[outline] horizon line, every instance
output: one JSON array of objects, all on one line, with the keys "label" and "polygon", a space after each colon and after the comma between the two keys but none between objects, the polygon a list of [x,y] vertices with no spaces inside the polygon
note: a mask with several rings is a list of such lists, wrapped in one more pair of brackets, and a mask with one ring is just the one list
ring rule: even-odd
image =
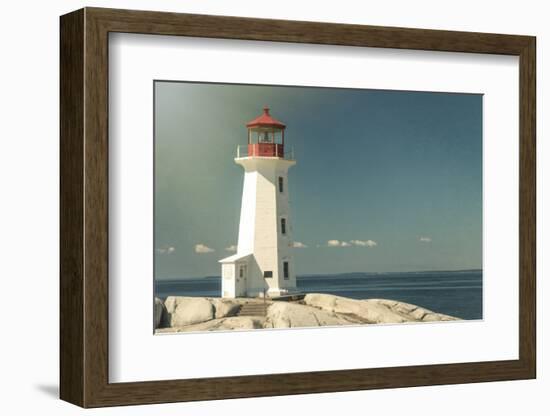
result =
[{"label": "horizon line", "polygon": [[[358,271],[350,272],[328,273],[308,273],[296,275],[296,277],[328,276],[336,275],[359,274],[381,274],[404,273],[437,273],[454,272],[477,271],[483,271],[483,268],[468,268],[464,269],[448,269],[426,270],[397,271],[374,271],[370,272]],[[217,278],[221,278],[221,275],[209,275],[205,276],[196,277],[198,276],[186,277],[178,277],[158,278],[154,277],[153,281],[187,280],[196,279]]]}]

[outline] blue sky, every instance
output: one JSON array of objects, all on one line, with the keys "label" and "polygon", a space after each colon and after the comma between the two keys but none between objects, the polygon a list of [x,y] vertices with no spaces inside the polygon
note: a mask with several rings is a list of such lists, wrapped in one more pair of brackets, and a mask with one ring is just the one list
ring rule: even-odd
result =
[{"label": "blue sky", "polygon": [[482,95],[348,89],[155,82],[155,278],[162,279],[220,275],[218,260],[231,254],[227,249],[237,242],[243,170],[233,162],[237,145],[246,143],[246,122],[260,115],[264,105],[270,106],[273,116],[286,124],[286,145],[294,147],[297,164],[289,171],[289,188],[294,239],[305,247],[294,249],[296,274],[436,270],[482,268]]}]

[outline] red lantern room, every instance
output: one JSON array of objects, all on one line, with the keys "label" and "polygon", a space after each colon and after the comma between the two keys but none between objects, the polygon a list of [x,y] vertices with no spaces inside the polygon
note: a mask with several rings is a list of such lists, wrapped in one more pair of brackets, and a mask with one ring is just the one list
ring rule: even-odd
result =
[{"label": "red lantern room", "polygon": [[263,114],[246,124],[248,131],[248,156],[279,157],[284,159],[284,133],[286,125],[272,117],[269,113],[269,108],[264,106]]}]

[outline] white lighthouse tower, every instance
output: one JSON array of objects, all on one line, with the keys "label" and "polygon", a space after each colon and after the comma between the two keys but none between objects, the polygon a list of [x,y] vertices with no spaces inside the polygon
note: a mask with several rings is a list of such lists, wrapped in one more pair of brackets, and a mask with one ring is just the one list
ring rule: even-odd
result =
[{"label": "white lighthouse tower", "polygon": [[272,117],[267,106],[262,115],[247,123],[248,133],[248,146],[239,146],[235,162],[244,168],[244,184],[243,188],[237,253],[219,261],[222,265],[222,297],[228,298],[265,296],[272,297],[279,297],[297,292],[296,279],[292,258],[292,247],[293,243],[289,204],[288,169],[296,163],[291,152],[285,152],[285,125]]}]

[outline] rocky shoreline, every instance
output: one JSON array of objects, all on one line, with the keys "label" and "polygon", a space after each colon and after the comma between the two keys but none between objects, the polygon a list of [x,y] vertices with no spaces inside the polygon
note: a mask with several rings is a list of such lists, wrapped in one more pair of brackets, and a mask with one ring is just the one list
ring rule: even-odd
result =
[{"label": "rocky shoreline", "polygon": [[459,320],[458,318],[434,312],[416,305],[385,299],[376,299],[358,300],[326,294],[306,294],[303,299],[296,301],[284,301],[249,298],[226,299],[222,298],[171,296],[164,301],[155,297],[154,319],[156,334],[180,332],[244,330],[268,328],[294,328],[349,325],[448,321]]}]

